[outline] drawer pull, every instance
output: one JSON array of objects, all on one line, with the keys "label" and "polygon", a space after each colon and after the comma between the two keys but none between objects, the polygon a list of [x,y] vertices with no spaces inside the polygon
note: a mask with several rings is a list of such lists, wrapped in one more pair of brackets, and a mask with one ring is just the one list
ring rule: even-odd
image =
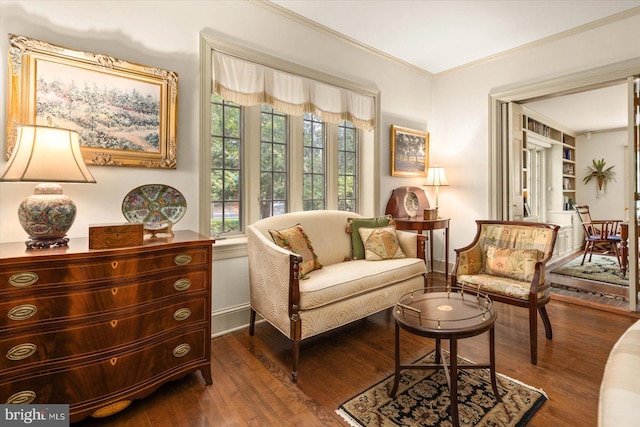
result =
[{"label": "drawer pull", "polygon": [[183,321],[189,318],[191,314],[192,313],[190,309],[186,308],[181,308],[177,310],[176,310],[173,316],[176,321]]},{"label": "drawer pull", "polygon": [[39,280],[39,276],[33,272],[23,272],[12,275],[9,279],[9,284],[18,288],[27,287],[34,284]]},{"label": "drawer pull", "polygon": [[91,416],[95,418],[102,418],[110,416],[127,408],[131,404],[132,400],[122,400],[108,405],[99,409],[94,412]]},{"label": "drawer pull", "polygon": [[30,343],[20,344],[15,346],[8,351],[6,356],[8,360],[17,361],[25,359],[29,357],[35,353],[37,349],[37,345]]},{"label": "drawer pull", "polygon": [[188,264],[192,261],[192,257],[190,255],[186,254],[179,254],[174,257],[174,263],[179,266],[184,266]]},{"label": "drawer pull", "polygon": [[111,327],[114,328],[117,326],[118,322],[118,320],[114,319],[115,320],[111,320],[110,323]]},{"label": "drawer pull", "polygon": [[188,279],[178,279],[174,284],[174,289],[178,291],[183,291],[188,289],[191,285],[191,281]]},{"label": "drawer pull", "polygon": [[188,344],[184,343],[175,347],[173,351],[173,356],[177,358],[183,357],[189,353],[192,347]]},{"label": "drawer pull", "polygon": [[34,401],[36,397],[36,392],[29,390],[25,390],[16,393],[11,396],[7,399],[6,404],[28,404]]},{"label": "drawer pull", "polygon": [[116,261],[112,261],[111,264],[112,269],[114,269],[115,270],[118,266],[118,262]]},{"label": "drawer pull", "polygon": [[10,309],[7,315],[11,320],[15,320],[17,321],[22,320],[26,320],[30,318],[36,314],[37,310],[36,306],[29,304],[23,304]]},{"label": "drawer pull", "polygon": [[118,358],[116,357],[112,357],[109,361],[112,366],[115,366],[117,364],[118,360]]}]

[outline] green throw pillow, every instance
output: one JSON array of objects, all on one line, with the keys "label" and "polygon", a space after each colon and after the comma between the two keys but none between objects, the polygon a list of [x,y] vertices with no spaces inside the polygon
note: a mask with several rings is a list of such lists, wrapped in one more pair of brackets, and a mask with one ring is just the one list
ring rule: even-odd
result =
[{"label": "green throw pillow", "polygon": [[392,223],[393,220],[391,215],[384,215],[386,216],[375,218],[347,218],[347,230],[351,235],[351,247],[352,251],[351,255],[353,260],[361,259],[365,259],[365,252],[363,242],[359,232],[359,227],[372,228],[385,227]]}]

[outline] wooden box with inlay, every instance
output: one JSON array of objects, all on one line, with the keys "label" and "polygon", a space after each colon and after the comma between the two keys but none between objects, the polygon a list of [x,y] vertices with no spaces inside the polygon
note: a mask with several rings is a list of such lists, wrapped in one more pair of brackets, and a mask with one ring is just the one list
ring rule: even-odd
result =
[{"label": "wooden box with inlay", "polygon": [[101,224],[89,226],[89,249],[106,249],[138,246],[143,244],[143,223],[122,223],[120,224]]}]

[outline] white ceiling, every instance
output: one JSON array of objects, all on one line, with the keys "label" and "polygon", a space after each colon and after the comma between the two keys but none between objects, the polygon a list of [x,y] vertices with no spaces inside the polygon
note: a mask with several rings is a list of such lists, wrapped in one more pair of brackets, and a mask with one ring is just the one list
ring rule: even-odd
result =
[{"label": "white ceiling", "polygon": [[[640,13],[640,0],[490,0],[368,0],[270,0],[274,4],[374,50],[428,72],[435,74],[498,55],[513,49],[570,31],[578,31],[580,26],[585,26],[637,7]],[[527,104],[532,109],[578,132],[611,129],[627,126],[626,86],[619,85],[583,93],[559,97]]]},{"label": "white ceiling", "polygon": [[627,87],[626,83],[618,85],[574,94],[524,104],[529,108],[552,119],[574,131],[581,133],[585,132],[617,129],[627,127],[628,120]]},{"label": "white ceiling", "polygon": [[379,51],[434,74],[486,58],[611,16],[640,5],[639,0],[467,0],[272,0],[271,2],[312,21]]}]

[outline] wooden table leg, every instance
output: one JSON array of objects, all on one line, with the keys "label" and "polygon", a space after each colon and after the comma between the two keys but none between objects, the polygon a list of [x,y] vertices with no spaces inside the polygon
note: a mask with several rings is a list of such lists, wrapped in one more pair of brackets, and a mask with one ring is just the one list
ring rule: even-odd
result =
[{"label": "wooden table leg", "polygon": [[433,230],[429,230],[429,241],[430,249],[429,253],[430,259],[430,265],[431,269],[430,272],[433,273],[434,269],[434,263],[433,244]]},{"label": "wooden table leg", "polygon": [[452,422],[454,427],[459,427],[458,401],[457,381],[458,377],[457,354],[457,340],[453,337],[450,341],[450,391],[451,413]]},{"label": "wooden table leg", "polygon": [[620,266],[623,276],[626,275],[628,267],[628,223],[622,223],[620,226],[620,238],[621,236],[620,249],[621,262]]},{"label": "wooden table leg", "polygon": [[389,397],[395,397],[398,388],[400,377],[400,330],[399,326],[397,322],[395,322],[395,366],[394,383],[392,389],[389,393]]},{"label": "wooden table leg", "polygon": [[496,374],[495,363],[495,340],[494,327],[492,326],[489,332],[490,350],[490,375],[493,392],[495,397],[498,402],[502,402],[497,386]]},{"label": "wooden table leg", "polygon": [[448,282],[448,275],[449,263],[448,265],[449,257],[449,228],[448,225],[445,229],[445,282]]}]

